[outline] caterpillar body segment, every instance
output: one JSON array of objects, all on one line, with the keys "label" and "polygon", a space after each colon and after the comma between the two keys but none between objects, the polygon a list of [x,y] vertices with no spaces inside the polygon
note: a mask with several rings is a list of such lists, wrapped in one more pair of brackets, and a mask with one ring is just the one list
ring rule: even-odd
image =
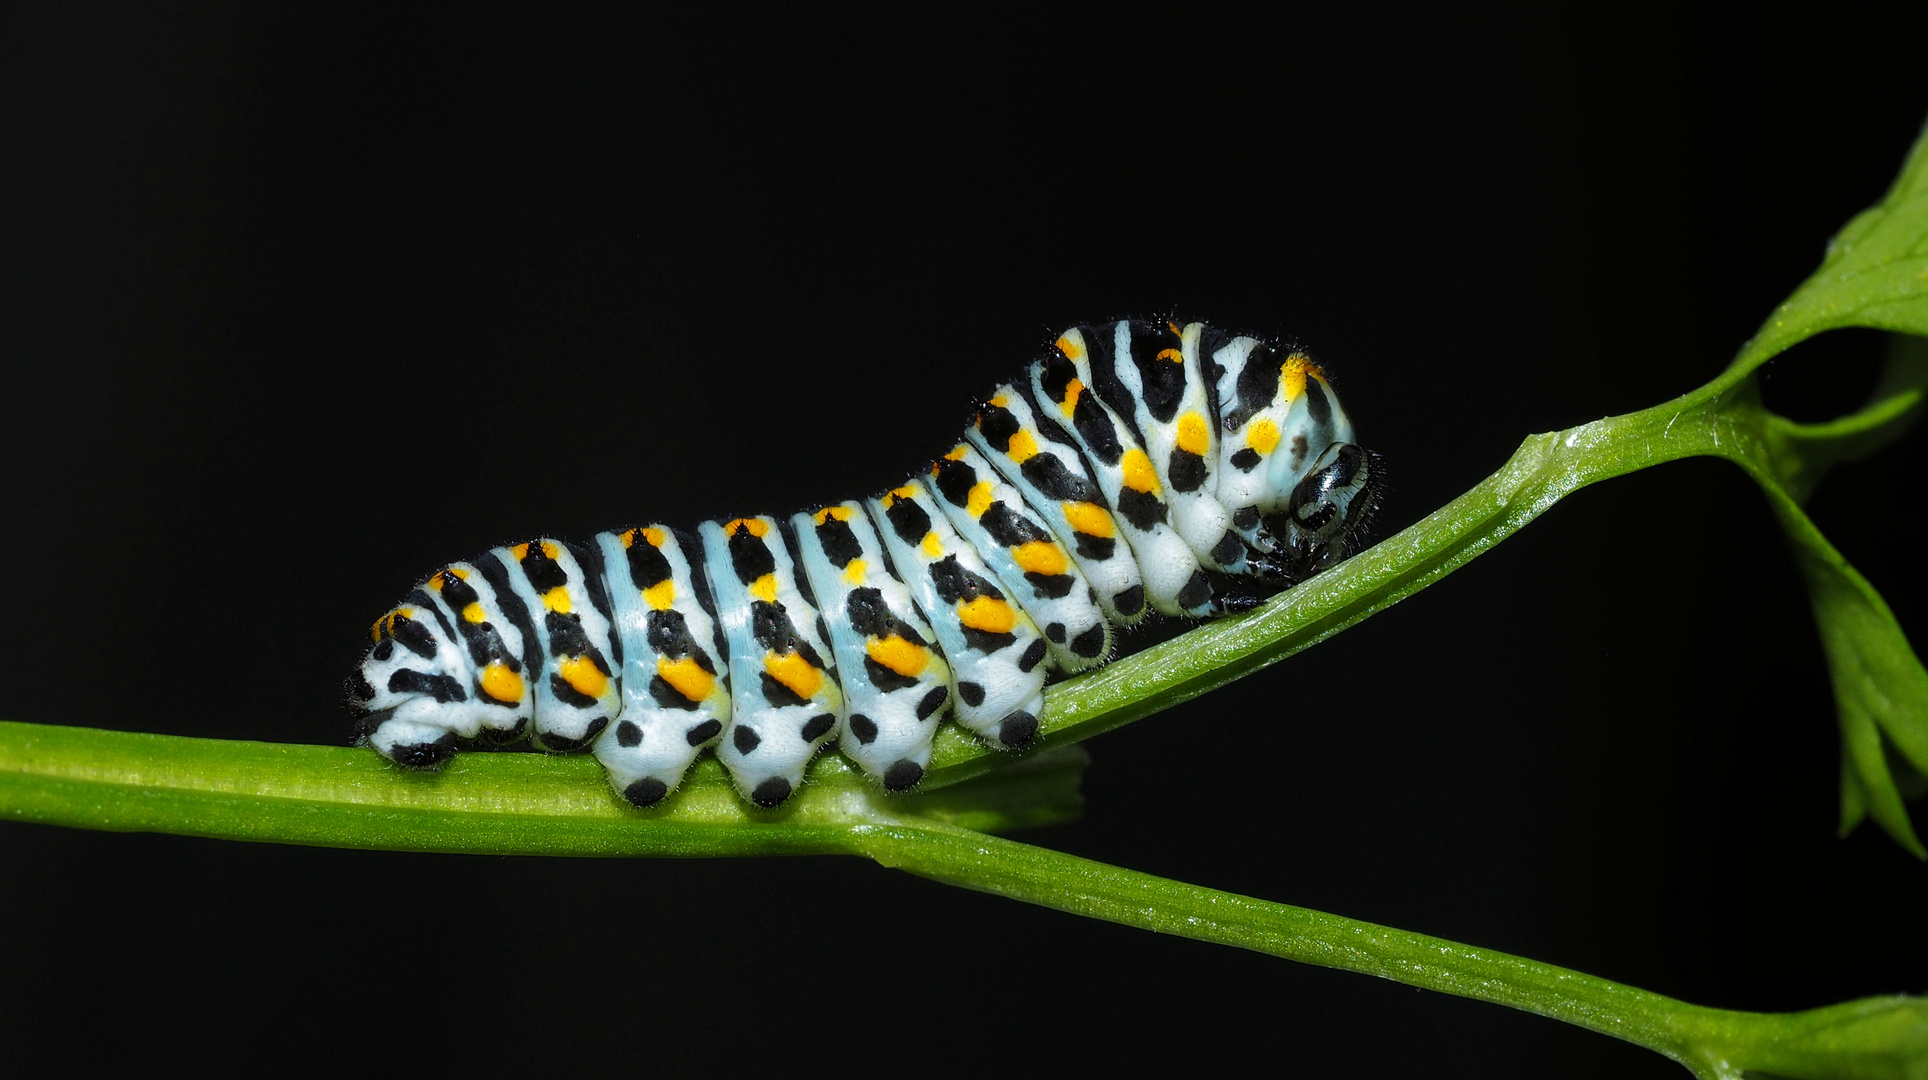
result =
[{"label": "caterpillar body segment", "polygon": [[790,526],[798,541],[798,555],[824,618],[845,699],[842,751],[891,791],[914,787],[929,765],[936,729],[950,705],[952,674],[935,641],[935,635],[902,582],[892,575],[881,542],[862,505],[852,501],[793,516]]},{"label": "caterpillar body segment", "polygon": [[[1095,377],[1085,330],[1076,327],[1061,334],[1048,353],[1029,368],[1029,383],[1044,411],[1064,418],[1137,561],[1151,607],[1165,615],[1205,618],[1223,612],[1224,603],[1189,543],[1173,528],[1164,482],[1135,433],[1092,388]],[[1090,337],[1103,338],[1110,329],[1093,330]]]},{"label": "caterpillar body segment", "polygon": [[635,805],[651,805],[675,789],[695,756],[717,744],[732,717],[732,700],[699,568],[702,549],[694,538],[659,524],[597,535],[607,578],[613,634],[620,646],[622,701],[621,718],[598,737],[593,751],[609,772],[612,785]]},{"label": "caterpillar body segment", "polygon": [[1036,739],[1048,674],[1093,668],[1112,657],[1115,630],[1148,614],[1202,618],[1247,605],[1338,561],[1355,545],[1384,487],[1377,457],[1361,449],[1322,369],[1301,351],[1192,323],[1125,321],[1067,329],[1014,379],[995,388],[951,450],[890,492],[781,518],[762,516],[704,522],[691,533],[655,524],[600,534],[584,545],[543,538],[505,546],[438,570],[373,625],[371,648],[345,688],[360,740],[407,768],[439,768],[464,741],[501,744],[526,736],[553,753],[593,748],[617,792],[636,806],[651,806],[676,789],[696,755],[714,751],[747,801],[773,808],[794,793],[812,756],[831,742],[886,790],[914,788],[928,770],[934,733],[946,716],[995,747],[1018,750]]},{"label": "caterpillar body segment", "polygon": [[1111,624],[1106,620],[1094,592],[1057,538],[1028,509],[1022,497],[969,442],[960,443],[931,466],[931,486],[938,505],[964,542],[974,547],[1014,601],[1043,630],[1056,665],[1063,671],[1076,671],[1101,664],[1109,657],[1113,641]]},{"label": "caterpillar body segment", "polygon": [[744,796],[764,808],[781,804],[802,781],[803,768],[820,746],[841,732],[843,701],[814,604],[806,599],[787,545],[775,520],[766,516],[704,523],[699,530],[726,647],[734,699],[731,718],[717,751]]},{"label": "caterpillar body segment", "polygon": [[982,406],[965,436],[1021,494],[1024,502],[1051,530],[1091,587],[1106,620],[1114,626],[1130,626],[1141,620],[1148,610],[1140,570],[1070,436],[1058,425],[1036,411],[1027,393],[1005,383]]},{"label": "caterpillar body segment", "polygon": [[1284,512],[1298,478],[1313,472],[1313,457],[1328,445],[1352,443],[1352,426],[1332,395],[1323,371],[1302,352],[1281,349],[1249,337],[1235,337],[1210,357],[1210,367],[1217,371],[1216,390],[1220,420],[1217,490],[1220,501],[1232,510],[1233,527],[1252,545],[1271,552],[1277,550],[1286,529],[1267,528],[1266,521]]},{"label": "caterpillar body segment", "polygon": [[1262,520],[1282,507],[1284,496],[1270,492],[1270,462],[1276,457],[1304,456],[1306,437],[1301,433],[1296,444],[1287,433],[1290,427],[1287,417],[1294,396],[1280,392],[1284,374],[1272,349],[1253,338],[1240,336],[1226,343],[1208,357],[1208,367],[1217,373],[1215,393],[1219,413],[1217,487],[1220,500],[1232,509],[1232,526],[1249,545],[1270,552],[1276,550],[1277,541]]},{"label": "caterpillar body segment", "polygon": [[1113,327],[1108,344],[1103,333],[1090,335],[1093,347],[1089,361],[1098,394],[1135,433],[1163,488],[1171,523],[1204,568],[1240,577],[1272,569],[1269,565],[1247,564],[1255,553],[1232,527],[1232,514],[1216,496],[1216,428],[1198,348],[1203,326],[1121,322]]},{"label": "caterpillar body segment", "polygon": [[457,562],[431,575],[416,592],[432,600],[441,617],[439,625],[451,625],[470,666],[476,721],[481,737],[500,744],[523,736],[534,713],[534,696],[530,691],[526,672],[539,665],[534,640],[510,618],[501,597],[475,564]]},{"label": "caterpillar body segment", "polygon": [[1042,706],[1048,645],[1032,618],[1009,598],[975,548],[963,542],[922,482],[914,480],[868,502],[893,563],[919,607],[925,612],[953,673],[953,715],[960,725],[1001,748],[1022,748],[1034,739]]},{"label": "caterpillar body segment", "polygon": [[584,748],[621,712],[620,689],[614,677],[608,610],[599,551],[545,538],[492,550],[493,559],[480,562],[481,573],[495,588],[498,598],[517,600],[527,614],[521,622],[526,644],[532,639],[536,655],[529,666],[541,665],[542,676],[532,681],[535,738],[545,749],[568,753]]}]

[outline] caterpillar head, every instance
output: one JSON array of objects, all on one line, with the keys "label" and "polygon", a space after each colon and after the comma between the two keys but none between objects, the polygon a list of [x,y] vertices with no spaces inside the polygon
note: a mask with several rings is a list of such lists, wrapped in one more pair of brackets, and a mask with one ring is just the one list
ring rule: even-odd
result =
[{"label": "caterpillar head", "polygon": [[1284,513],[1267,522],[1272,534],[1283,539],[1284,555],[1295,576],[1302,578],[1343,560],[1362,533],[1378,503],[1383,487],[1383,472],[1379,456],[1348,442],[1330,444],[1314,461],[1310,471],[1292,488]]}]

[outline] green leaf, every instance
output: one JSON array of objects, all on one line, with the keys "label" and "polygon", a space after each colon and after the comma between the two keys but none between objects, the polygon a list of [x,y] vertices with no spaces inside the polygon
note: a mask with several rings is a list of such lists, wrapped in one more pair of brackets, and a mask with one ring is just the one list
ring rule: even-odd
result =
[{"label": "green leaf", "polygon": [[1737,427],[1750,428],[1758,440],[1728,455],[1755,478],[1782,526],[1808,590],[1836,698],[1842,749],[1840,829],[1844,835],[1869,816],[1917,858],[1928,859],[1928,850],[1915,833],[1904,804],[1905,797],[1920,794],[1918,778],[1928,771],[1928,675],[1884,599],[1815,526],[1799,504],[1834,463],[1859,458],[1899,436],[1919,413],[1928,390],[1928,339],[1900,338],[1891,351],[1887,370],[1870,404],[1854,415],[1823,425],[1798,425],[1762,409],[1751,392],[1737,399]]},{"label": "green leaf", "polygon": [[1928,336],[1928,129],[1911,150],[1893,186],[1881,202],[1853,218],[1829,244],[1821,267],[1779,306],[1730,367],[1726,377],[1743,375],[1795,344],[1825,330],[1854,326]]},{"label": "green leaf", "polygon": [[[1869,816],[1919,859],[1928,855],[1909,820],[1892,761],[1900,761],[1910,780],[1928,771],[1928,676],[1881,595],[1824,537],[1800,507],[1833,464],[1858,458],[1897,438],[1920,412],[1928,382],[1928,344],[1919,336],[1898,338],[1871,404],[1854,415],[1829,424],[1800,425],[1757,408],[1761,454],[1728,454],[1759,481],[1784,529],[1807,585],[1831,673],[1843,748],[1840,825],[1844,834]],[[1857,326],[1928,336],[1928,130],[1912,148],[1900,175],[1882,202],[1852,219],[1830,244],[1822,266],[1782,304],[1713,387],[1735,386],[1768,360],[1796,343],[1830,329]]]},{"label": "green leaf", "polygon": [[1787,494],[1774,485],[1762,484],[1788,536],[1809,591],[1838,706],[1844,759],[1840,825],[1843,833],[1853,828],[1866,813],[1917,858],[1928,858],[1928,853],[1914,832],[1888,761],[1891,747],[1916,769],[1928,773],[1928,676],[1883,598],[1832,546]]}]

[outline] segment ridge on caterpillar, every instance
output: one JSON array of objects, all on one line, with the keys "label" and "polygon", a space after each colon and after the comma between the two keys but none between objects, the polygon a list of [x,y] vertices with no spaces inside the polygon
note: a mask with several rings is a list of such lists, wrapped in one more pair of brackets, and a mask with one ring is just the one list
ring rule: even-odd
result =
[{"label": "segment ridge on caterpillar", "polygon": [[464,741],[501,746],[527,737],[552,753],[591,749],[628,802],[649,807],[674,790],[697,755],[714,749],[745,799],[774,808],[796,791],[810,757],[829,742],[892,792],[915,787],[929,764],[936,727],[947,716],[993,747],[1020,749],[1035,739],[1047,673],[1087,670],[1111,658],[1115,631],[1149,614],[1203,619],[1246,607],[1336,562],[1356,543],[1383,489],[1378,457],[1360,448],[1322,369],[1300,350],[1195,323],[1127,320],[1066,330],[1012,381],[996,387],[956,446],[899,488],[789,516],[707,521],[688,531],[657,524],[601,533],[585,542],[534,539],[439,568],[372,627],[373,645],[346,688],[358,738],[403,767],[439,769]]}]

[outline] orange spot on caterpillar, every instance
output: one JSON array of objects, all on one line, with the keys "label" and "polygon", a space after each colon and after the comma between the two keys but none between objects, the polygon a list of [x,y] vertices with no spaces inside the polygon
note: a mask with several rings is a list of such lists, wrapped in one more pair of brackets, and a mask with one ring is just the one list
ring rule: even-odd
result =
[{"label": "orange spot on caterpillar", "polygon": [[498,701],[513,704],[519,703],[523,697],[524,683],[520,675],[500,663],[491,663],[485,667],[479,679],[480,688],[490,697]]},{"label": "orange spot on caterpillar", "polygon": [[923,647],[910,642],[899,635],[893,634],[883,638],[869,638],[866,643],[866,652],[868,656],[882,666],[903,677],[915,677],[923,671],[929,662],[929,651]]},{"label": "orange spot on caterpillar", "polygon": [[971,487],[967,497],[965,510],[973,518],[981,517],[994,501],[992,485],[987,481],[981,481]]},{"label": "orange spot on caterpillar", "polygon": [[1062,507],[1067,521],[1075,531],[1090,536],[1103,538],[1113,536],[1115,529],[1113,519],[1105,509],[1093,503],[1085,502],[1064,502]]},{"label": "orange spot on caterpillar", "polygon": [[1036,456],[1039,452],[1036,440],[1029,431],[1020,429],[1009,439],[1007,455],[1013,462],[1020,464]]},{"label": "orange spot on caterpillar", "polygon": [[652,610],[668,610],[673,606],[675,595],[675,587],[673,578],[666,578],[657,584],[641,590],[641,597]]},{"label": "orange spot on caterpillar", "polygon": [[1121,462],[1124,483],[1127,488],[1143,493],[1159,494],[1161,488],[1157,475],[1148,456],[1141,449],[1133,448],[1126,451]]},{"label": "orange spot on caterpillar", "polygon": [[1261,418],[1254,421],[1248,429],[1246,440],[1249,447],[1261,455],[1269,455],[1280,442],[1281,434],[1276,425],[1268,419]]},{"label": "orange spot on caterpillar", "polygon": [[1011,549],[1013,558],[1020,568],[1027,572],[1048,575],[1059,575],[1066,571],[1068,563],[1063,551],[1055,542],[1041,541],[1031,541]]},{"label": "orange spot on caterpillar", "polygon": [[1177,423],[1176,440],[1178,447],[1191,453],[1202,456],[1210,449],[1210,429],[1202,415],[1193,411],[1182,414]]},{"label": "orange spot on caterpillar", "polygon": [[657,664],[658,675],[688,701],[699,702],[708,698],[715,687],[716,679],[714,675],[706,671],[692,658],[671,660],[658,657]]},{"label": "orange spot on caterpillar", "polygon": [[1324,381],[1323,371],[1305,355],[1301,353],[1293,353],[1285,360],[1281,367],[1281,396],[1288,403],[1303,395],[1306,377],[1311,376]]},{"label": "orange spot on caterpillar", "polygon": [[394,625],[398,619],[412,619],[415,613],[414,608],[402,607],[393,610],[376,621],[371,628],[371,638],[378,643],[383,636],[392,636],[394,632]]},{"label": "orange spot on caterpillar", "polygon": [[822,672],[813,666],[799,654],[794,652],[784,654],[766,653],[764,664],[765,670],[781,684],[803,698],[814,698],[822,686],[824,676]]},{"label": "orange spot on caterpillar", "polygon": [[568,657],[557,664],[557,672],[575,691],[592,698],[601,698],[608,688],[608,677],[590,660],[584,657]]},{"label": "orange spot on caterpillar", "polygon": [[1059,406],[1063,414],[1068,418],[1073,417],[1076,409],[1076,405],[1084,386],[1080,380],[1073,378],[1067,384],[1064,397]]},{"label": "orange spot on caterpillar", "polygon": [[979,596],[957,604],[957,614],[961,623],[968,628],[991,633],[1009,633],[1016,623],[1016,612],[1008,602],[987,596]]}]

